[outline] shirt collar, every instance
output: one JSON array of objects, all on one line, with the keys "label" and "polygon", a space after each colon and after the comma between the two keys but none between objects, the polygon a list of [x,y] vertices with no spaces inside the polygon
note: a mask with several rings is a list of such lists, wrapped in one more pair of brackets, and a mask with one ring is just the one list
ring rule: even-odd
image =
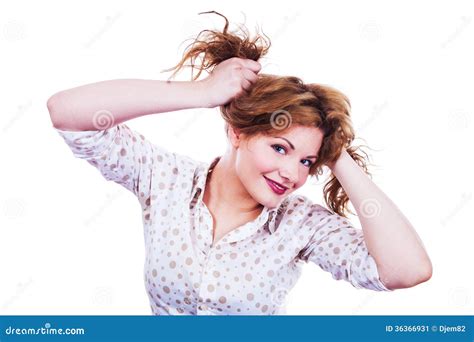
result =
[{"label": "shirt collar", "polygon": [[[202,201],[202,199],[208,175],[213,169],[221,157],[222,156],[217,156],[209,163],[200,163],[197,169],[195,185],[192,192],[191,200],[190,204],[190,208],[194,208],[194,207],[198,201]],[[268,224],[269,231],[274,234],[274,225],[267,223],[272,223],[277,213],[280,206],[276,206],[275,208],[269,208],[265,206],[264,207],[259,217],[261,224]]]},{"label": "shirt collar", "polygon": [[210,164],[206,163],[201,163],[198,167],[196,173],[195,185],[192,192],[191,201],[195,202],[198,200],[202,200],[202,198],[207,179],[208,175],[213,169],[221,157],[219,156],[214,158]]}]

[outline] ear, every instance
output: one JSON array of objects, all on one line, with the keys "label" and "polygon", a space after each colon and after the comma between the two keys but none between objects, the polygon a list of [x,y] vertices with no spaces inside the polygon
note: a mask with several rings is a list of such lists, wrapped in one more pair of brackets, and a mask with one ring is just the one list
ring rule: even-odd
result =
[{"label": "ear", "polygon": [[242,136],[240,129],[232,127],[233,126],[229,125],[227,134],[232,145],[235,148],[239,147],[242,141],[243,134]]}]

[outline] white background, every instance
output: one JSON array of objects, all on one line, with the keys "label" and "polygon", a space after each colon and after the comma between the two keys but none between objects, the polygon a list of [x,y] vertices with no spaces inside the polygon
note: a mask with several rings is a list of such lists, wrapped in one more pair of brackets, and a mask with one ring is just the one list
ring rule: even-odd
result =
[{"label": "white background", "polygon": [[[171,74],[159,72],[177,64],[186,44],[182,42],[205,29],[223,29],[223,21],[217,15],[197,15],[201,11],[215,10],[227,16],[232,23],[245,23],[253,34],[257,25],[270,37],[272,44],[269,55],[260,60],[264,73],[299,76],[305,83],[324,83],[335,87],[350,97],[356,133],[373,148],[373,179],[400,208],[412,223],[425,244],[434,266],[433,279],[416,287],[385,293],[353,288],[349,283],[332,279],[331,275],[313,264],[306,265],[301,278],[288,297],[287,314],[472,314],[474,305],[473,245],[473,169],[472,165],[473,103],[473,6],[467,2],[436,2],[316,1],[264,2],[238,0],[234,2],[206,1],[183,2],[129,1],[40,1],[11,1],[0,4],[0,99],[0,314],[151,314],[143,279],[144,245],[140,207],[134,195],[115,183],[105,181],[96,169],[83,160],[75,159],[62,139],[53,129],[46,106],[47,99],[57,91],[97,81],[122,78],[165,79]],[[128,125],[156,144],[204,162],[224,153],[226,145],[222,119],[216,109],[194,109],[143,117],[130,121]],[[322,185],[310,180],[300,192],[322,205]],[[176,80],[189,80],[191,73],[187,68]],[[360,228],[357,216],[351,221]]]}]

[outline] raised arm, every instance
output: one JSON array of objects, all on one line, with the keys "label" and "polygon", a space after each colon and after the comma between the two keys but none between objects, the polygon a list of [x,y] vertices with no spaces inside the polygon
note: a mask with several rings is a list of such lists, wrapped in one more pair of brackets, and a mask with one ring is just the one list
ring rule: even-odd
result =
[{"label": "raised arm", "polygon": [[79,131],[96,130],[110,127],[131,119],[149,114],[174,111],[183,109],[203,107],[208,107],[202,81],[189,82],[185,81],[168,81],[133,79],[116,79],[92,83],[61,91],[53,95],[48,99],[47,104],[51,119],[54,127],[62,130]]},{"label": "raised arm", "polygon": [[412,225],[404,215],[388,196],[373,182],[353,159],[347,151],[344,149],[337,161],[333,163],[328,163],[328,166],[340,182],[350,199],[359,217],[368,251],[372,255],[376,262],[382,282],[390,289],[394,289],[412,287],[430,279],[432,275],[432,264],[423,243]]},{"label": "raised arm", "polygon": [[261,67],[259,63],[250,59],[232,58],[219,64],[206,79],[195,81],[171,81],[128,79],[109,80],[85,85],[61,91],[50,97],[47,104],[54,127],[63,130],[78,131],[99,130],[103,128],[108,128],[134,118],[150,114],[202,107],[210,108],[225,104],[248,89],[258,78],[257,74]]}]

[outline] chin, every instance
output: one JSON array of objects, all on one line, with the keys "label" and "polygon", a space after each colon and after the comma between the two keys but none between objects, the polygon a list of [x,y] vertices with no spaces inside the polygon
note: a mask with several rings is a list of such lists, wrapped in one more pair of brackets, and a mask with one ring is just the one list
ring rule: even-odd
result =
[{"label": "chin", "polygon": [[278,195],[271,193],[264,199],[261,200],[263,201],[259,201],[259,203],[270,209],[272,209],[278,207],[285,198],[288,197],[289,193],[286,193],[282,195]]}]

